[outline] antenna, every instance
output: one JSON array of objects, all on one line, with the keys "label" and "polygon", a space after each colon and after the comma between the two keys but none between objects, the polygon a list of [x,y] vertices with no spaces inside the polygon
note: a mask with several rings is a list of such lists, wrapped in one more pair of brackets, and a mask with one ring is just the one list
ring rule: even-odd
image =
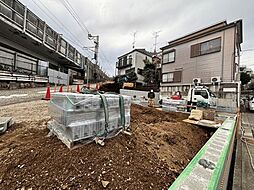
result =
[{"label": "antenna", "polygon": [[133,36],[132,48],[135,49],[136,37],[137,31],[136,31],[132,34]]},{"label": "antenna", "polygon": [[159,33],[162,31],[160,30],[153,33],[154,38],[154,42],[153,47],[154,45],[154,53],[158,52],[157,51],[156,47],[157,49],[157,44],[158,44],[157,40],[159,36]]}]

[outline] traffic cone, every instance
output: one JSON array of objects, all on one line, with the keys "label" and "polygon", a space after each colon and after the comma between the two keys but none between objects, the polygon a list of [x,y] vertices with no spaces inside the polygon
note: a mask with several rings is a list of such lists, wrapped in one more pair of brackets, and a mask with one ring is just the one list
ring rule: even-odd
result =
[{"label": "traffic cone", "polygon": [[76,89],[77,93],[80,93],[80,87],[78,83],[77,87],[77,91]]},{"label": "traffic cone", "polygon": [[41,99],[46,100],[50,100],[51,98],[50,90],[50,86],[48,86],[46,92],[45,97]]},{"label": "traffic cone", "polygon": [[59,92],[63,92],[63,86],[60,86]]}]

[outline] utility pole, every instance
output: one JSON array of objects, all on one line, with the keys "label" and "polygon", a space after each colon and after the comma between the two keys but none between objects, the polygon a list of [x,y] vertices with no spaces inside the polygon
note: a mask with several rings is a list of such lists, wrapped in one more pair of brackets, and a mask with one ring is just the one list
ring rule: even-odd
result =
[{"label": "utility pole", "polygon": [[[154,59],[155,63],[154,61],[155,67],[155,81],[157,81],[157,43],[158,44],[157,40],[159,36],[159,33],[162,31],[158,30],[160,31],[157,31],[153,33],[154,39],[154,45],[153,43],[154,47],[154,56],[153,57],[155,60]],[[156,89],[157,87],[157,82],[156,83]]]},{"label": "utility pole", "polygon": [[94,53],[94,57],[96,64],[97,66],[98,64],[98,60],[99,46],[99,36],[98,35],[94,36],[90,34],[88,34],[88,38],[89,40],[93,40],[95,45]]},{"label": "utility pole", "polygon": [[137,31],[136,31],[132,34],[133,36],[132,48],[135,49],[136,37]]},{"label": "utility pole", "polygon": [[157,44],[158,44],[157,40],[159,36],[159,33],[162,31],[160,30],[158,31],[157,31],[153,33],[154,39],[154,45],[153,43],[154,47],[154,52],[156,55],[157,49]]},{"label": "utility pole", "polygon": [[[94,50],[94,58],[96,65],[96,66],[98,66],[98,61],[99,45],[99,35],[93,36],[93,35],[89,33],[88,35],[88,39],[90,40],[94,40],[93,41],[95,45]],[[97,80],[98,74],[97,67],[96,67],[95,66],[95,71],[93,75],[94,75],[94,78],[96,82]]]}]

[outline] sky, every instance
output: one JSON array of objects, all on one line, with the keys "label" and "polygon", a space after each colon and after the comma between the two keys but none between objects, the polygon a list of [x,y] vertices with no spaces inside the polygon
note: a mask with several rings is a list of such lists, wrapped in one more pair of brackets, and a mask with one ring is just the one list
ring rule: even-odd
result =
[{"label": "sky", "polygon": [[[254,0],[155,0],[19,0],[24,4],[56,31],[59,33],[79,50],[84,56],[93,57],[93,52],[88,48],[93,46],[93,42],[87,38],[89,32],[94,36],[99,35],[99,63],[103,70],[111,76],[115,74],[115,65],[118,57],[132,50],[133,34],[136,33],[135,48],[144,48],[149,51],[154,51],[154,34],[158,31],[157,45],[157,49],[164,46],[170,41],[211,25],[225,20],[229,23],[239,19],[243,19],[243,40],[241,58],[241,65],[245,65],[251,67],[254,71],[254,23],[253,14]],[[69,3],[76,13],[82,25],[82,28],[71,15],[66,8],[66,3]]]}]

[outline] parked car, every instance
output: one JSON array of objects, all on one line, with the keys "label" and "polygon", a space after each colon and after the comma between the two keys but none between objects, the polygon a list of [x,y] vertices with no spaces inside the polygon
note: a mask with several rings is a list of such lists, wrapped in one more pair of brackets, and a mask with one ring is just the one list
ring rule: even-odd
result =
[{"label": "parked car", "polygon": [[250,111],[254,111],[254,96],[250,98],[249,101],[249,109]]}]

